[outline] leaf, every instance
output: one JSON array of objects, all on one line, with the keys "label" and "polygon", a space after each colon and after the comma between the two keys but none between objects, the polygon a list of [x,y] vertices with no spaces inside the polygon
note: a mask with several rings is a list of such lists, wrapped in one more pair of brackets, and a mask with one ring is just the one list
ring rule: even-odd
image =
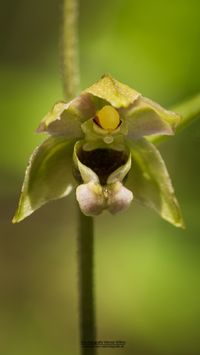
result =
[{"label": "leaf", "polygon": [[176,198],[168,172],[164,162],[158,150],[150,143],[146,139],[141,139],[135,142],[130,142],[132,158],[132,168],[129,174],[127,182],[129,188],[132,187],[134,197],[141,203],[156,210],[160,215],[164,219],[176,226],[184,228],[184,223],[178,202]]},{"label": "leaf", "polygon": [[107,101],[108,102],[113,106],[117,108],[126,107],[127,107],[135,101],[140,95],[138,92],[124,84],[116,80],[109,75],[103,75],[102,78],[90,87],[83,92],[89,93],[102,99]]},{"label": "leaf", "polygon": [[70,140],[70,141],[62,137],[50,137],[35,149],[29,161],[25,176],[20,199],[18,208],[13,219],[13,223],[19,222],[50,200],[61,198],[68,195],[72,189],[72,185],[73,180],[72,175],[72,155],[74,142]]}]

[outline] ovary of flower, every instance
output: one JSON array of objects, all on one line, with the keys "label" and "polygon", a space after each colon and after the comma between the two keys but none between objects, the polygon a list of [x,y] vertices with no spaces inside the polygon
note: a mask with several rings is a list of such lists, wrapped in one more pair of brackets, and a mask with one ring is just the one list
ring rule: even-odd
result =
[{"label": "ovary of flower", "polygon": [[105,105],[102,109],[97,112],[97,121],[98,123],[101,127],[102,128],[106,130],[110,130],[110,131],[114,130],[119,126],[120,120],[119,114],[117,110],[113,107],[109,105]]}]

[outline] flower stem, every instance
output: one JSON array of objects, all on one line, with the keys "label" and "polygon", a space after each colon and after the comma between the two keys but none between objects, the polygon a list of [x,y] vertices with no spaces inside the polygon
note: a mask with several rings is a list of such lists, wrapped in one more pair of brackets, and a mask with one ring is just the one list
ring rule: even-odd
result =
[{"label": "flower stem", "polygon": [[[200,94],[197,94],[197,95],[190,99],[188,99],[173,107],[172,110],[173,111],[179,114],[180,114],[181,118],[179,125],[177,127],[176,131],[177,133],[198,118],[200,118]],[[161,142],[165,141],[171,137],[169,136],[157,136],[150,140],[155,144],[159,144]]]},{"label": "flower stem", "polygon": [[200,94],[199,94],[190,99],[185,101],[174,107],[173,110],[181,115],[181,119],[180,123],[177,128],[177,131],[181,130],[183,128],[192,122],[199,117],[200,117]]},{"label": "flower stem", "polygon": [[80,298],[79,300],[80,304],[80,327],[82,351],[82,355],[95,355],[96,351],[95,347],[88,348],[87,346],[96,340],[95,315],[94,291],[93,282],[94,262],[93,257],[94,245],[93,226],[94,222],[92,217],[88,217],[83,214],[78,207],[79,226],[78,233],[78,242],[79,274]]},{"label": "flower stem", "polygon": [[[95,341],[96,337],[95,328],[95,308],[93,292],[93,237],[93,219],[82,214],[77,203],[78,215],[78,262],[79,284],[79,301],[80,323],[81,351],[82,355],[96,355],[96,351],[95,347],[87,348],[88,342]],[[79,83],[78,49],[78,41],[77,37],[78,33],[77,26],[78,28],[78,0],[63,0],[63,17],[62,40],[62,71],[64,95],[67,100],[72,99],[77,94]]]},{"label": "flower stem", "polygon": [[63,0],[63,15],[62,38],[61,44],[62,48],[62,69],[63,89],[65,98],[68,100],[72,99],[77,93],[79,85],[79,76],[78,43],[78,0]]}]

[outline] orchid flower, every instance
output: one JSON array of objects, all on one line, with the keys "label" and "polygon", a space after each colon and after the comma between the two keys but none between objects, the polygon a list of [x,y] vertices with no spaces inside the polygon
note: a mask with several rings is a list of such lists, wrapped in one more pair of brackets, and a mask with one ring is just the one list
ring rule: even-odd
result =
[{"label": "orchid flower", "polygon": [[180,119],[179,115],[164,108],[127,86],[114,79],[109,75],[104,75],[100,80],[82,92],[70,102],[58,102],[44,118],[36,132],[44,132],[51,136],[35,149],[29,161],[25,176],[18,208],[12,222],[19,222],[50,200],[58,199],[67,196],[72,190],[76,189],[76,198],[82,211],[86,215],[91,216],[100,214],[103,210],[107,210],[113,214],[128,208],[132,201],[137,201],[155,210],[164,219],[178,227],[184,227],[182,216],[166,166],[158,150],[150,141],[151,136],[173,135]]}]

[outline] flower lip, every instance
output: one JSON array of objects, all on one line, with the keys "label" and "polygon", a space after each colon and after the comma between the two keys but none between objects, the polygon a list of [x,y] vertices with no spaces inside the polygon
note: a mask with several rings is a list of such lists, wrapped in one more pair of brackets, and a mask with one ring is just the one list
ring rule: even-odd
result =
[{"label": "flower lip", "polygon": [[[81,163],[88,167],[97,175],[102,186],[106,185],[109,176],[121,166],[123,166],[128,160],[128,155],[126,151],[117,151],[113,149],[108,149],[100,148],[93,150],[89,151],[85,151],[81,146],[77,151],[77,156]],[[80,173],[75,166],[73,171],[75,179],[80,183],[84,181],[82,179]]]}]

